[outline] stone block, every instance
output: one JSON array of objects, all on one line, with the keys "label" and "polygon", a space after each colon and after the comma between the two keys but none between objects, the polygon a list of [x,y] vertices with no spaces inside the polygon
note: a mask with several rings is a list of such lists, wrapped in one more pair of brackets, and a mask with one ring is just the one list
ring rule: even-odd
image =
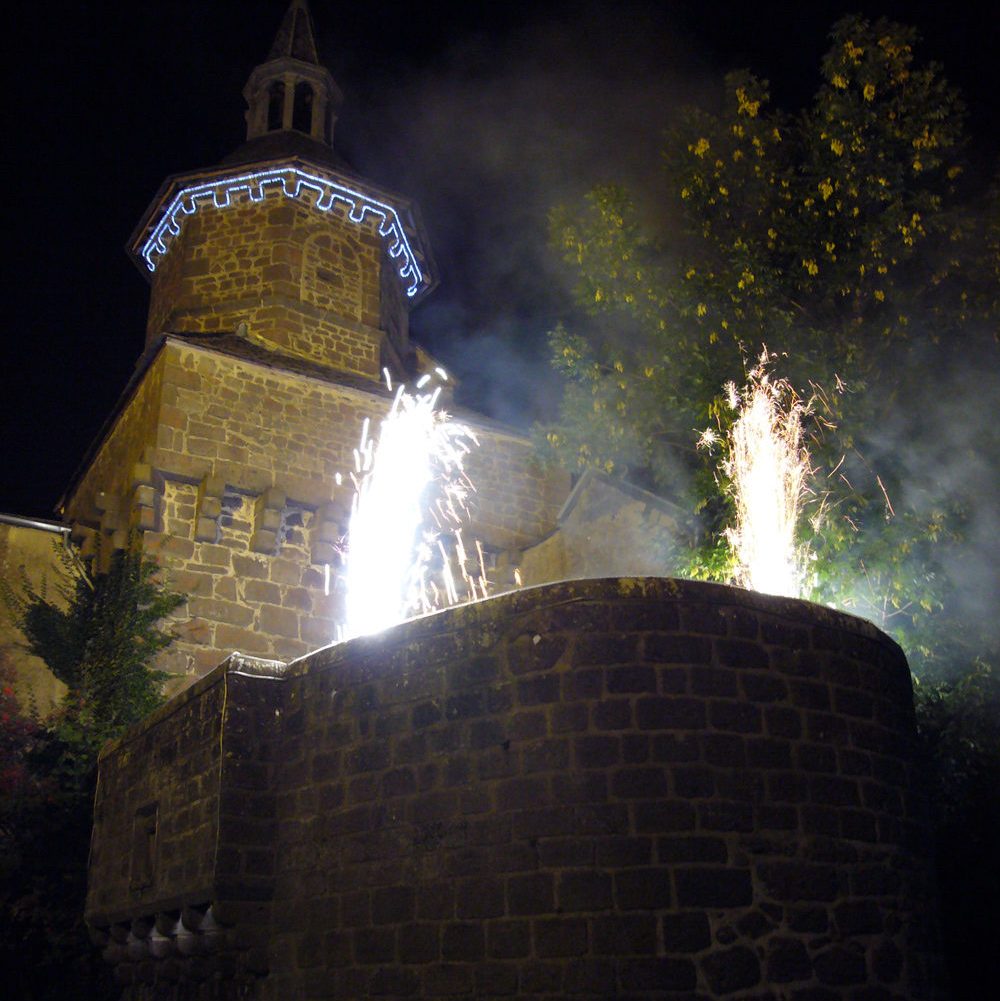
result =
[{"label": "stone block", "polygon": [[705,727],[707,719],[706,703],[700,699],[664,696],[639,698],[636,703],[636,722],[641,729],[700,729]]},{"label": "stone block", "polygon": [[337,544],[344,534],[339,523],[335,521],[320,521],[313,531],[312,536],[315,545],[320,543]]},{"label": "stone block", "polygon": [[352,933],[354,957],[356,963],[363,965],[383,964],[392,961],[395,957],[395,931],[390,928],[358,928]]},{"label": "stone block", "polygon": [[547,958],[581,956],[586,953],[588,944],[587,923],[585,919],[563,918],[537,919],[533,924],[535,952],[540,958]]},{"label": "stone block", "polygon": [[143,506],[139,506],[132,509],[132,528],[139,532],[155,532],[157,527],[156,522],[156,512],[151,508]]},{"label": "stone block", "polygon": [[711,945],[711,935],[708,918],[704,912],[693,911],[680,913],[666,914],[660,917],[664,948],[667,953],[690,953],[699,952]]},{"label": "stone block", "polygon": [[415,889],[411,886],[392,886],[376,888],[372,894],[371,905],[372,922],[376,925],[393,924],[412,921],[415,913]]},{"label": "stone block", "polygon": [[523,875],[509,877],[507,883],[507,899],[508,913],[513,916],[551,913],[554,907],[554,881],[551,873],[531,873]]},{"label": "stone block", "polygon": [[274,635],[295,638],[299,636],[299,615],[293,610],[269,604],[263,604],[260,609],[258,621],[260,630]]},{"label": "stone block", "polygon": [[133,494],[133,503],[138,506],[151,507],[156,503],[157,497],[156,489],[151,485],[141,484],[135,487]]},{"label": "stone block", "polygon": [[531,945],[531,935],[530,922],[526,920],[500,920],[487,922],[487,950],[490,957],[500,959],[523,957],[530,953]]},{"label": "stone block", "polygon": [[831,865],[820,865],[795,861],[762,863],[758,868],[758,874],[764,887],[775,899],[785,901],[795,900],[808,901],[816,900],[827,901],[836,899],[839,887],[839,882],[836,868]]},{"label": "stone block", "polygon": [[649,991],[654,996],[668,996],[672,993],[691,991],[697,986],[697,970],[693,961],[687,959],[671,958],[626,958],[620,962],[619,975],[622,986],[628,991],[643,992],[643,996],[649,996]]},{"label": "stone block", "polygon": [[456,913],[459,918],[493,918],[501,916],[505,913],[505,888],[502,880],[495,877],[482,877],[463,881],[456,889]]},{"label": "stone block", "polygon": [[635,910],[652,910],[669,908],[674,904],[669,869],[652,868],[638,868],[620,871],[614,874],[615,903],[618,909],[626,911]]},{"label": "stone block", "polygon": [[311,546],[310,553],[310,560],[313,565],[321,565],[338,566],[340,562],[340,556],[338,551],[331,542],[316,542]]},{"label": "stone block", "polygon": [[664,664],[702,664],[710,662],[712,654],[711,641],[701,637],[665,634],[660,635],[654,634],[646,637],[644,641],[644,654],[646,660]]},{"label": "stone block", "polygon": [[436,924],[426,923],[400,925],[398,937],[398,951],[400,962],[408,964],[419,964],[428,963],[440,959],[440,927]]},{"label": "stone block", "polygon": [[201,516],[197,518],[195,528],[195,541],[214,543],[218,540],[218,522],[211,516]]},{"label": "stone block", "polygon": [[833,986],[856,985],[865,983],[867,977],[865,955],[861,948],[837,945],[816,954],[813,958],[813,966],[816,976],[821,983]]},{"label": "stone block", "polygon": [[250,544],[251,551],[255,553],[270,555],[275,553],[277,549],[277,541],[278,537],[276,531],[259,530],[254,532]]},{"label": "stone block", "polygon": [[872,935],[879,934],[885,929],[881,909],[875,901],[863,900],[861,901],[845,901],[837,904],[834,908],[834,920],[837,928],[842,936],[851,937],[858,935]]},{"label": "stone block", "polygon": [[612,879],[609,874],[588,870],[563,872],[559,878],[557,899],[560,910],[565,913],[608,910],[613,906]]},{"label": "stone block", "polygon": [[701,961],[701,967],[711,989],[716,996],[728,995],[740,990],[752,988],[760,982],[761,976],[760,963],[754,951],[744,945],[728,949],[713,951]]},{"label": "stone block", "polygon": [[618,769],[611,778],[611,786],[614,796],[623,799],[634,799],[651,800],[663,797],[667,794],[669,788],[666,770],[658,767],[635,767]]},{"label": "stone block", "polygon": [[563,986],[564,996],[588,995],[592,997],[610,998],[615,996],[617,981],[615,961],[604,959],[583,958],[569,961],[565,967]]},{"label": "stone block", "polygon": [[446,924],[442,929],[441,952],[443,960],[470,962],[482,959],[485,954],[485,931],[481,922],[458,922]]},{"label": "stone block", "polygon": [[798,938],[774,936],[768,943],[765,963],[766,975],[769,981],[776,983],[786,983],[809,980],[813,974],[811,962],[803,942]]},{"label": "stone block", "polygon": [[151,464],[147,463],[135,463],[132,468],[130,481],[133,488],[137,488],[141,486],[147,486],[152,487],[154,484],[154,473]]},{"label": "stone block", "polygon": [[255,523],[256,534],[268,533],[276,535],[280,529],[282,517],[280,510],[264,508],[256,512]]},{"label": "stone block", "polygon": [[748,906],[753,900],[753,891],[750,870],[744,869],[702,866],[676,870],[675,875],[678,906],[683,907],[735,907]]}]

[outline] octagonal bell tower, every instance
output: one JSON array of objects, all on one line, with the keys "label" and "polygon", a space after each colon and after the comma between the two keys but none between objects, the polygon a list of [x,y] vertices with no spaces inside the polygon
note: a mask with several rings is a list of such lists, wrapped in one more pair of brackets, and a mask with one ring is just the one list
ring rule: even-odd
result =
[{"label": "octagonal bell tower", "polygon": [[[246,85],[247,139],[217,165],[166,179],[129,242],[131,256],[152,285],[144,350],[131,380],[64,496],[60,511],[85,556],[101,556],[131,543],[157,559],[170,585],[189,597],[171,625],[178,639],[156,664],[172,675],[172,691],[208,672],[233,651],[292,660],[332,641],[344,616],[341,547],[354,497],[350,480],[360,432],[386,415],[394,400],[381,375],[387,368],[396,387],[438,364],[408,341],[408,313],[436,284],[435,268],[415,204],[359,176],[331,142],[342,92],[320,61],[306,0],[292,0],[265,61],[253,70]],[[481,492],[470,533],[490,551],[521,550],[551,531],[567,491],[563,479],[537,470],[528,441],[501,428],[476,428],[483,447],[468,467]]]},{"label": "octagonal bell tower", "polygon": [[243,91],[248,107],[246,115],[249,140],[272,132],[290,130],[309,136],[324,144],[332,144],[334,127],[343,96],[328,70],[319,62],[311,17],[305,0],[294,0],[289,7],[266,61],[255,68]]},{"label": "octagonal bell tower", "polygon": [[131,254],[152,283],[146,339],[149,347],[166,333],[241,333],[256,344],[354,376],[379,380],[384,367],[397,377],[412,375],[408,330],[408,310],[436,284],[429,247],[415,204],[364,179],[333,148],[333,131],[343,95],[329,71],[319,62],[311,17],[305,0],[292,0],[265,62],[253,69],[243,93],[247,103],[247,141],[217,166],[168,178],[144,215],[130,243]]}]

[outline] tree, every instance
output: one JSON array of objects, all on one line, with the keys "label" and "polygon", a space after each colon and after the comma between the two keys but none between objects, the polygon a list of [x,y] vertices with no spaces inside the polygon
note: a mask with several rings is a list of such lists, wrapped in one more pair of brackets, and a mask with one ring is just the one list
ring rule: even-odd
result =
[{"label": "tree", "polygon": [[150,666],[158,653],[172,643],[173,637],[158,624],[186,599],[164,588],[156,578],[159,566],[132,547],[112,552],[107,571],[99,570],[99,558],[85,563],[70,549],[59,550],[68,583],[59,585],[55,598],[50,598],[45,584],[36,590],[26,579],[19,594],[8,589],[7,596],[30,652],[41,658],[68,690],[57,718],[60,735],[67,745],[78,748],[89,766],[101,746],[155,709],[162,702],[162,683],[166,675]]},{"label": "tree", "polygon": [[[731,512],[713,459],[695,448],[700,430],[716,424],[723,435],[733,417],[722,396],[724,384],[741,379],[765,346],[780,359],[778,372],[812,402],[816,500],[827,512],[813,539],[816,596],[869,616],[903,640],[917,668],[940,666],[954,630],[941,628],[953,591],[946,569],[965,544],[969,495],[914,465],[914,444],[940,437],[923,403],[942,395],[929,376],[955,388],[971,353],[997,362],[997,197],[978,204],[960,185],[964,144],[962,102],[935,65],[917,62],[913,29],[849,16],[836,24],[811,106],[794,115],[770,108],[767,83],[745,72],[729,74],[718,110],[689,109],[666,139],[667,224],[656,229],[630,193],[614,185],[593,189],[582,206],[560,207],[552,215],[553,242],[572,270],[585,319],[578,331],[557,330],[552,339],[554,365],[566,376],[561,418],[542,435],[552,455],[574,471],[590,466],[647,479],[701,513],[703,533],[688,570],[707,577],[726,571],[722,533]],[[980,444],[1000,457],[997,430],[986,424]]]},{"label": "tree", "polygon": [[99,570],[100,558],[85,563],[69,548],[59,552],[67,579],[51,597],[45,584],[35,589],[25,578],[18,592],[6,586],[4,596],[26,638],[26,644],[69,688],[62,704],[50,718],[41,722],[25,717],[5,687],[0,698],[1,747],[4,786],[0,791],[0,838],[4,863],[0,873],[0,959],[7,975],[6,986],[16,996],[35,999],[64,998],[67,984],[73,984],[73,997],[98,999],[113,996],[109,973],[89,941],[83,918],[97,755],[102,745],[160,705],[163,674],[150,666],[157,653],[173,641],[158,622],[186,599],[165,589],[157,580],[157,565],[132,548],[112,553],[106,571]]},{"label": "tree", "polygon": [[574,472],[590,466],[645,479],[701,515],[687,567],[664,568],[727,581],[733,566],[724,531],[731,519],[731,496],[714,456],[695,447],[702,429],[712,427],[724,442],[735,415],[722,394],[726,382],[740,384],[766,344],[776,371],[811,402],[815,504],[801,530],[814,551],[812,597],[869,617],[901,641],[917,678],[918,722],[931,767],[944,911],[956,997],[974,998],[990,974],[984,938],[998,891],[995,852],[1000,754],[1000,629],[994,604],[1000,589],[1000,506],[996,479],[1000,461],[1000,174],[986,193],[963,181],[963,108],[937,67],[914,58],[915,31],[889,22],[847,17],[834,25],[817,92],[809,107],[793,115],[770,108],[767,83],[745,72],[728,75],[719,109],[686,111],[665,141],[666,223],[657,228],[634,195],[615,185],[595,188],[581,206],[561,207],[552,214],[553,242],[575,276],[581,318],[552,334],[553,362],[566,381],[559,420],[539,435],[553,457]]}]

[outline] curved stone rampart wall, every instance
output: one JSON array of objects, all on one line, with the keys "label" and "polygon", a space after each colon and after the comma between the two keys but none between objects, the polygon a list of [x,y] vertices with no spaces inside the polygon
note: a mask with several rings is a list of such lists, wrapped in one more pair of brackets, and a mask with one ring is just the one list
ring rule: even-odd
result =
[{"label": "curved stone rampart wall", "polygon": [[[764,998],[785,1001],[884,1001],[934,997],[926,848],[908,668],[899,647],[868,623],[813,605],[708,584],[658,579],[614,579],[551,584],[409,623],[383,634],[322,650],[263,680],[240,720],[246,749],[269,766],[259,770],[260,797],[248,785],[244,761],[241,796],[227,798],[224,760],[221,797],[231,818],[220,825],[218,853],[226,858],[226,878],[214,891],[219,914],[247,881],[269,872],[266,972],[242,987],[258,998]],[[208,985],[184,987],[136,988],[134,996],[213,996]]]}]

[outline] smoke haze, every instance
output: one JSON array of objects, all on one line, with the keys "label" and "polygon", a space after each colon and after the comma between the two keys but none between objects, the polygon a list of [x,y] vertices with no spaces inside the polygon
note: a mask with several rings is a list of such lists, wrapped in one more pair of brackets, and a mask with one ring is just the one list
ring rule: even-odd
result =
[{"label": "smoke haze", "polygon": [[500,38],[480,34],[464,40],[400,88],[379,88],[345,127],[357,144],[356,161],[363,170],[418,198],[434,247],[443,284],[411,320],[416,339],[447,360],[464,380],[463,400],[519,425],[550,415],[557,391],[549,370],[545,334],[574,310],[567,274],[548,245],[547,216],[555,205],[574,202],[598,182],[627,183],[655,212],[659,204],[661,135],[681,105],[694,102],[709,89],[712,76],[651,5],[584,5],[573,19],[540,18]]}]

